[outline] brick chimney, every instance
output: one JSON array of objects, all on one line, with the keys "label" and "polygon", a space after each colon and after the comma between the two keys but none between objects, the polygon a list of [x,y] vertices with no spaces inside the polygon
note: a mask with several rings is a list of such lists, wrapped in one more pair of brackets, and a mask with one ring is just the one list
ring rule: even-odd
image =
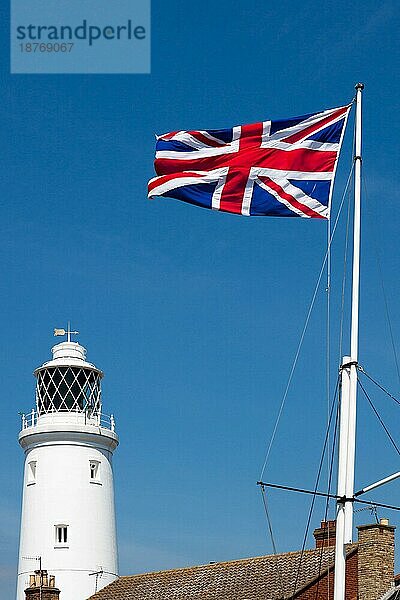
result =
[{"label": "brick chimney", "polygon": [[46,570],[37,570],[30,577],[29,587],[25,589],[25,596],[26,600],[59,600],[60,590],[55,587],[55,577],[48,574]]},{"label": "brick chimney", "polygon": [[395,549],[394,537],[395,527],[390,525],[388,519],[380,519],[379,523],[368,525],[358,526],[358,586],[359,600],[375,600],[387,592],[394,583],[394,547]]},{"label": "brick chimney", "polygon": [[326,547],[335,545],[336,529],[336,520],[329,520],[327,521],[321,521],[321,525],[320,528],[315,529],[313,534],[316,542],[316,548]]}]

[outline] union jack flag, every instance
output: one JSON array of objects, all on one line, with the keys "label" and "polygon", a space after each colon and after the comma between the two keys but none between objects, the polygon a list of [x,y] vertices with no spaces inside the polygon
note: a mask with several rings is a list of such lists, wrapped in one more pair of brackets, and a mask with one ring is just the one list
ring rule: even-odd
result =
[{"label": "union jack flag", "polygon": [[148,197],[167,196],[211,209],[244,215],[285,216],[329,219],[333,182],[344,131],[351,105],[340,107],[298,117],[238,126],[227,129],[171,132],[157,137],[155,165],[157,176],[150,180],[148,186]]}]

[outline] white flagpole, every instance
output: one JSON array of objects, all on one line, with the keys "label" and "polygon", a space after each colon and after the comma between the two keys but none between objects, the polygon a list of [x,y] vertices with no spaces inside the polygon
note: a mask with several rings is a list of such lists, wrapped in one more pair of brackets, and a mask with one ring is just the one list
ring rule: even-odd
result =
[{"label": "white flagpole", "polygon": [[358,83],[356,89],[355,157],[354,215],[353,252],[352,297],[351,330],[351,357],[343,357],[342,368],[342,398],[341,405],[339,451],[338,482],[338,489],[337,494],[344,500],[338,500],[337,507],[334,594],[334,600],[345,600],[345,544],[352,543],[353,515],[354,475],[355,451],[356,413],[358,343],[359,308],[360,250],[360,218],[361,196],[361,167],[362,159],[361,154],[362,128],[362,91],[365,85]]},{"label": "white flagpole", "polygon": [[[351,353],[350,380],[349,421],[347,459],[346,498],[352,498],[354,494],[354,473],[355,453],[356,419],[357,373],[358,351],[359,307],[360,254],[361,202],[361,176],[362,158],[361,154],[362,134],[362,96],[363,84],[359,83],[356,86],[356,116],[355,139],[355,155],[354,208],[353,266],[352,287],[352,310],[351,333]],[[345,543],[352,543],[353,517],[353,503],[347,501],[345,509],[346,516]]]}]

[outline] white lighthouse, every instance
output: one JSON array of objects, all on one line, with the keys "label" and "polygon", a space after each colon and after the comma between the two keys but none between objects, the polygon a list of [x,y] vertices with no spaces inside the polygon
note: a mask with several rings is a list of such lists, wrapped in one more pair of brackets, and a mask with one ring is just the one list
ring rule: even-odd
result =
[{"label": "white lighthouse", "polygon": [[55,330],[55,334],[66,334],[68,339],[52,347],[53,358],[35,370],[36,384],[36,407],[31,413],[22,416],[22,429],[19,435],[19,442],[25,453],[17,594],[17,600],[24,600],[30,574],[40,566],[55,575],[57,587],[61,590],[60,600],[83,600],[118,577],[112,460],[113,452],[118,445],[113,416],[108,417],[102,413],[101,390],[102,372],[86,360],[86,350],[79,343],[71,341],[70,331]]}]

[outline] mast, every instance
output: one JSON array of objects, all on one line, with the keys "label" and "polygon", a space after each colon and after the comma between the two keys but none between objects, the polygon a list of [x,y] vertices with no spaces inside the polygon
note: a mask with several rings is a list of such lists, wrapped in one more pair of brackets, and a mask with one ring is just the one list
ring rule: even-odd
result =
[{"label": "mast", "polygon": [[357,375],[358,353],[359,297],[360,262],[361,165],[362,161],[361,152],[362,130],[362,91],[365,86],[361,83],[356,84],[355,151],[354,160],[355,164],[354,207],[352,294],[350,357],[346,356],[342,359],[341,374],[342,392],[340,422],[338,481],[338,489],[337,494],[340,498],[337,502],[334,595],[334,600],[345,600],[345,563],[346,555],[345,544],[352,543],[354,480],[356,418]]}]

